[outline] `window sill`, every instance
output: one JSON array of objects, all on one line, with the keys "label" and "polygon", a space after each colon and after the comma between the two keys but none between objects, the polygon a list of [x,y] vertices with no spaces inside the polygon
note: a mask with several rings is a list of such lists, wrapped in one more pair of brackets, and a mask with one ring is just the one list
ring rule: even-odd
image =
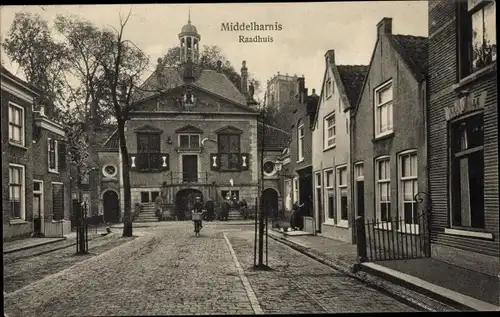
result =
[{"label": "window sill", "polygon": [[297,161],[295,162],[297,163],[301,163],[306,159],[302,158]]},{"label": "window sill", "polygon": [[11,225],[19,225],[28,224],[28,221],[18,218],[20,219],[11,219],[10,222]]},{"label": "window sill", "polygon": [[462,79],[456,84],[451,87],[455,90],[459,90],[464,86],[471,84],[488,75],[492,73],[496,73],[497,68],[496,63],[495,61],[494,63],[483,68],[467,76]]},{"label": "window sill", "polygon": [[63,223],[68,221],[64,219],[63,219],[61,220],[51,220],[52,223]]},{"label": "window sill", "polygon": [[468,237],[485,239],[489,240],[493,240],[493,235],[492,233],[476,231],[465,230],[461,229],[445,228],[445,234],[447,234],[459,236],[463,236]]},{"label": "window sill", "polygon": [[348,221],[346,220],[340,220],[336,225],[336,227],[345,228],[349,228]]},{"label": "window sill", "polygon": [[336,144],[332,145],[323,149],[323,152],[325,152],[332,149],[336,147]]},{"label": "window sill", "polygon": [[325,220],[325,222],[323,222],[323,225],[325,225],[329,226],[334,227],[336,226],[334,220],[332,219],[330,220]]},{"label": "window sill", "polygon": [[377,135],[373,140],[372,138],[372,142],[382,141],[383,140],[389,139],[394,137],[394,132],[392,131],[390,132],[389,132]]},{"label": "window sill", "polygon": [[59,175],[60,174],[59,171],[53,170],[48,170],[48,172],[52,174],[56,174]]},{"label": "window sill", "polygon": [[11,146],[25,150],[29,149],[28,148],[20,144],[10,141],[9,140],[9,145]]}]

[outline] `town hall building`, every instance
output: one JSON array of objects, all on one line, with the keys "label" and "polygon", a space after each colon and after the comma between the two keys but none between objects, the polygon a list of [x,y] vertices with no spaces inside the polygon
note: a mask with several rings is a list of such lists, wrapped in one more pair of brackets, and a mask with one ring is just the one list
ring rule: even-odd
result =
[{"label": "town hall building", "polygon": [[[181,218],[189,213],[189,205],[193,196],[201,196],[203,200],[216,200],[225,199],[229,196],[238,200],[245,199],[251,208],[259,191],[259,125],[258,121],[259,109],[253,97],[254,87],[248,83],[248,72],[245,61],[242,62],[240,90],[222,71],[220,61],[216,70],[201,68],[199,46],[201,37],[196,28],[189,20],[178,35],[180,42],[180,58],[177,66],[165,66],[163,61],[159,58],[157,68],[137,92],[125,132],[129,154],[132,206],[154,203],[159,196],[175,210],[176,215]],[[119,221],[123,212],[123,204],[118,208],[118,203],[123,195],[120,166],[122,161],[119,153],[118,135],[115,131],[99,150],[102,173],[101,182],[101,199],[106,221]],[[265,141],[275,143],[288,136],[283,130],[282,134]],[[281,199],[276,181],[274,188],[276,198]]]}]

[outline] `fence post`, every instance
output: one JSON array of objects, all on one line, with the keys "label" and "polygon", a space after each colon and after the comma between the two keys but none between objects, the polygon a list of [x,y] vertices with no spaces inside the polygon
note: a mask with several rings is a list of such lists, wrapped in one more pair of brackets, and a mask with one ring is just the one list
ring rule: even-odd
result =
[{"label": "fence post", "polygon": [[358,260],[361,264],[361,262],[367,262],[366,237],[364,225],[364,217],[362,216],[357,216],[355,219],[355,224],[357,240],[357,250]]}]

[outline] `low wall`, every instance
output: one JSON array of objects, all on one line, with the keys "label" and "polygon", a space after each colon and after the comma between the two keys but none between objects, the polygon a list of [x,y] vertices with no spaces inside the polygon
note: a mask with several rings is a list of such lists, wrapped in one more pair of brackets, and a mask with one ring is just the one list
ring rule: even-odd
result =
[{"label": "low wall", "polygon": [[61,237],[71,232],[71,221],[67,220],[62,220],[64,221],[46,221],[43,225],[43,233],[45,237]]},{"label": "low wall", "polygon": [[315,233],[314,226],[314,218],[312,217],[306,216],[304,217],[303,218],[304,227],[303,231],[314,234]]}]

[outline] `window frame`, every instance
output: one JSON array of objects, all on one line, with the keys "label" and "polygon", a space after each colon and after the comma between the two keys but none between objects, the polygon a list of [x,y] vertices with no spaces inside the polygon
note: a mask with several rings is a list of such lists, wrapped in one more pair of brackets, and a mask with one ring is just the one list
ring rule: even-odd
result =
[{"label": "window frame", "polygon": [[[105,164],[102,169],[102,173],[104,177],[109,178],[113,178],[117,176],[118,170],[117,166],[113,164]],[[115,172],[112,174],[107,173],[106,168],[106,167],[111,166],[115,168]]]},{"label": "window frame", "polygon": [[[274,176],[277,172],[276,168],[276,164],[271,160],[265,160],[263,164],[263,170],[264,175],[270,177]],[[266,172],[265,168],[264,167],[266,164],[267,163],[272,163],[273,165],[273,169],[270,173]]]},{"label": "window frame", "polygon": [[[9,101],[8,106],[8,136],[9,144],[20,147],[26,147],[26,142],[25,138],[26,136],[26,127],[25,108],[13,102]],[[11,108],[20,111],[20,123],[18,124],[13,122],[13,118],[11,116]],[[13,139],[12,131],[12,126],[20,129],[20,137],[21,139],[19,143]]]},{"label": "window frame", "polygon": [[[392,201],[392,197],[391,193],[392,189],[391,182],[391,160],[390,156],[380,156],[375,159],[374,169],[375,193],[375,202],[376,218],[378,219],[377,223],[382,224],[384,229],[392,230],[392,225],[387,219],[391,217]],[[381,191],[380,189],[383,184],[388,184],[388,200],[384,201],[385,204],[389,203],[389,207],[386,220],[382,219],[382,213],[381,206],[382,202],[380,198],[381,196]],[[383,162],[387,162],[389,167],[385,170],[388,171],[388,178],[380,179],[379,176],[379,165]]]},{"label": "window frame", "polygon": [[[162,163],[161,156],[161,133],[141,132],[136,132],[137,144],[137,157],[135,165],[139,171],[159,171],[162,167],[161,161]],[[147,147],[147,151],[141,152],[140,150],[141,146],[139,141],[142,136],[147,136],[148,140]],[[158,151],[152,151],[151,140],[152,136],[158,137]],[[154,155],[158,156],[160,163],[158,167],[152,167],[152,158]],[[147,168],[141,167],[141,164],[144,164],[144,157],[146,157],[148,164]]]},{"label": "window frame", "polygon": [[[448,169],[450,177],[449,196],[450,207],[449,210],[449,225],[451,229],[456,229],[471,232],[486,232],[486,221],[484,211],[484,207],[483,210],[483,227],[477,227],[458,225],[454,225],[454,220],[455,212],[457,211],[461,213],[461,208],[456,204],[455,192],[461,189],[456,187],[457,161],[464,157],[469,157],[477,153],[482,152],[483,158],[483,197],[484,197],[484,117],[484,111],[480,110],[461,116],[449,121],[448,130],[449,136],[448,140],[449,144],[448,148],[450,160],[449,159]],[[477,116],[482,116],[483,137],[482,140],[482,145],[471,148],[468,148],[464,150],[458,149],[455,151],[455,143],[454,145],[455,138],[460,137],[453,134],[454,128],[461,123],[472,119]],[[472,212],[470,215],[472,222]],[[485,203],[483,198],[483,207]]]},{"label": "window frame", "polygon": [[[336,223],[336,215],[335,192],[335,170],[332,166],[331,168],[327,168],[323,170],[323,184],[324,190],[323,192],[324,198],[323,202],[324,206],[324,214],[325,212],[324,222],[331,225]],[[328,200],[330,196],[333,197],[332,210],[333,214],[331,218],[329,212],[330,205]],[[330,183],[328,175],[331,175],[331,181]]]},{"label": "window frame", "polygon": [[[9,218],[10,216],[10,221],[19,222],[25,222],[26,220],[26,167],[23,165],[10,163],[8,166],[9,176],[9,180],[8,178],[9,184],[9,203],[11,208]],[[20,209],[19,213],[20,213],[19,217],[15,217],[13,208],[12,204],[13,200],[11,192],[11,188],[13,183],[11,183],[11,168],[19,170],[19,174],[20,184],[14,183],[17,188],[18,185],[19,189]]]},{"label": "window frame", "polygon": [[[293,187],[292,180],[290,179],[286,179],[284,183],[285,199],[285,210],[291,211],[293,204]],[[288,188],[290,191],[289,201],[288,199]]]},{"label": "window frame", "polygon": [[329,75],[325,83],[325,93],[326,99],[329,99],[334,93],[332,87],[332,80],[330,76]]},{"label": "window frame", "polygon": [[[394,104],[394,91],[393,80],[391,79],[374,88],[374,103],[374,131],[375,139],[390,135],[394,133],[394,118],[393,114]],[[379,112],[383,107],[387,107],[387,116],[388,122],[387,121],[388,128],[384,131],[380,131]],[[391,100],[381,103],[378,102],[380,93],[386,90],[391,88],[392,95]],[[388,114],[390,109],[390,115]]]},{"label": "window frame", "polygon": [[[48,172],[50,173],[59,174],[59,163],[58,140],[53,138],[49,138],[47,139],[48,147]],[[51,142],[53,142],[54,146],[53,150],[54,158],[54,168],[51,168],[51,152],[52,154],[51,147]]]},{"label": "window frame", "polygon": [[[337,200],[336,207],[339,212],[337,213],[336,226],[342,227],[349,228],[348,222],[349,216],[349,204],[348,181],[348,172],[347,163],[336,167],[336,194]],[[346,219],[342,219],[342,202],[341,198],[343,189],[346,193],[347,203],[347,212]],[[343,179],[341,172],[345,172],[345,176]],[[343,184],[339,183],[344,180]]]},{"label": "window frame", "polygon": [[304,124],[302,120],[299,120],[299,122],[297,128],[297,163],[302,162],[304,159],[304,154],[303,141],[305,133]]},{"label": "window frame", "polygon": [[[219,171],[226,172],[240,171],[241,166],[241,133],[218,133],[217,136],[217,151],[219,158]],[[234,152],[230,149],[230,141],[229,143],[229,149],[226,151],[221,151],[221,137],[227,136],[230,140],[232,136],[237,137],[238,141],[238,151]],[[232,167],[231,160],[231,155],[236,155],[238,158],[238,162],[236,167]],[[222,158],[223,153],[228,155],[228,166],[223,166],[221,157]]]},{"label": "window frame", "polygon": [[294,176],[292,180],[292,207],[294,203],[297,202],[300,204],[299,198],[300,196],[300,189],[299,178],[298,176]]},{"label": "window frame", "polygon": [[[323,149],[326,150],[333,148],[336,146],[336,117],[336,113],[337,112],[333,111],[325,116],[324,115],[323,124],[323,129],[324,135],[323,139],[324,139]],[[328,120],[332,118],[334,118],[333,123],[332,127],[328,125]],[[328,131],[331,129],[329,128],[333,129],[333,136],[331,137],[328,136]],[[330,140],[334,141],[331,145],[327,145]]]},{"label": "window frame", "polygon": [[[398,231],[408,233],[415,234],[419,234],[419,222],[415,223],[406,223],[405,211],[404,207],[405,203],[412,203],[415,208],[416,209],[412,210],[413,219],[418,216],[418,212],[417,202],[415,199],[415,197],[418,192],[418,171],[419,173],[418,164],[418,156],[417,149],[412,149],[401,152],[397,156],[397,161],[398,185],[397,189],[398,193],[398,215],[400,223],[398,223]],[[412,157],[415,157],[415,175],[408,176],[404,176],[403,165],[403,159],[406,157],[410,157],[410,164]],[[412,201],[405,201],[404,185],[403,184],[407,182],[416,182],[417,189],[415,190],[413,187],[412,196]],[[410,172],[413,173],[410,166]],[[405,228],[403,231],[403,224]]]},{"label": "window frame", "polygon": [[[364,181],[364,163],[362,162],[358,162],[354,164],[354,179],[357,181]],[[361,173],[358,173],[358,171],[361,171]]]},{"label": "window frame", "polygon": [[[201,135],[198,133],[182,133],[178,134],[178,148],[181,150],[200,150],[201,146]],[[184,136],[188,136],[189,146],[187,147],[182,147],[181,144],[181,137]],[[191,144],[191,137],[193,136],[197,136],[198,138],[198,143],[194,148]]]}]

